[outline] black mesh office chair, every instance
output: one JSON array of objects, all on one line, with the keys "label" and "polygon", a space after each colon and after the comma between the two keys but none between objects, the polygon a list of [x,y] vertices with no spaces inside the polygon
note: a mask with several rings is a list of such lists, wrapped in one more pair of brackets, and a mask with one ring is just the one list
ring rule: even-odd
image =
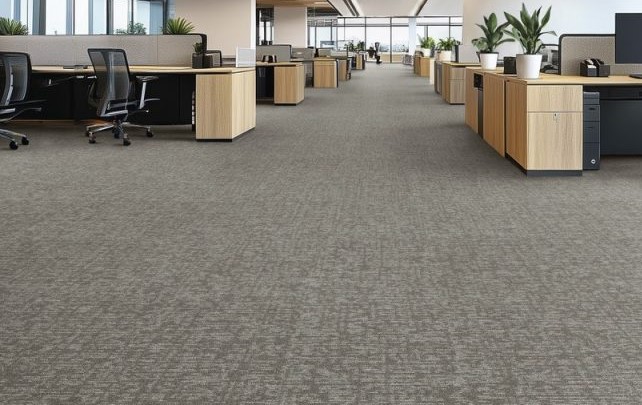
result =
[{"label": "black mesh office chair", "polygon": [[115,139],[123,137],[123,145],[127,146],[131,143],[124,128],[137,128],[146,130],[147,137],[154,136],[150,126],[137,125],[126,122],[127,118],[131,115],[142,112],[147,112],[146,107],[147,103],[159,99],[145,99],[147,83],[158,78],[154,76],[136,76],[134,81],[130,73],[125,51],[121,49],[88,49],[88,53],[94,69],[95,81],[89,92],[89,104],[97,108],[97,115],[102,118],[111,120],[111,123],[98,124],[86,126],[86,134],[89,138],[89,143],[96,143],[95,133],[111,129]]},{"label": "black mesh office chair", "polygon": [[[0,123],[5,123],[26,111],[39,111],[42,109],[36,105],[43,102],[40,100],[26,101],[31,74],[31,64],[29,55],[25,53],[11,52],[0,52]],[[8,140],[10,148],[14,150],[18,148],[17,138],[20,138],[22,145],[29,145],[29,140],[26,135],[21,134],[8,130],[4,128],[0,128],[0,138]]]}]

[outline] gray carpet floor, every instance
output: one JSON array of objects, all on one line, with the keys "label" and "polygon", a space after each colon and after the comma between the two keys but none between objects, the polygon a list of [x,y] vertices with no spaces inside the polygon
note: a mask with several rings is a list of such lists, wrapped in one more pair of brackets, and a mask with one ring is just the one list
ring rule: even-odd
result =
[{"label": "gray carpet floor", "polygon": [[195,143],[187,127],[158,128],[154,139],[133,135],[129,149],[104,134],[96,145],[88,145],[81,126],[13,125],[31,134],[32,144],[15,151],[0,147],[0,201],[4,210],[0,224],[0,404],[641,404],[642,400],[642,158],[606,158],[601,169],[578,178],[528,178],[465,127],[463,106],[448,106],[408,67],[371,65],[337,90],[306,89],[306,100],[298,107],[257,106],[257,129],[233,143]]}]

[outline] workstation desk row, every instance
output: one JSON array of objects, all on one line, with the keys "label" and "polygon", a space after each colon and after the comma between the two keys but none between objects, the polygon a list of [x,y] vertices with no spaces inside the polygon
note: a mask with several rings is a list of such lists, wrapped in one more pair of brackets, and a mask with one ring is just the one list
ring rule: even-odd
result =
[{"label": "workstation desk row", "polygon": [[466,123],[502,156],[507,157],[515,163],[528,175],[581,175],[584,169],[599,168],[599,155],[642,155],[642,137],[639,132],[642,127],[642,80],[625,76],[597,77],[565,76],[546,74],[535,80],[518,79],[515,75],[505,75],[499,71],[482,71],[478,68],[467,68],[466,73]]},{"label": "workstation desk row", "polygon": [[[147,97],[160,99],[151,105],[149,113],[135,116],[137,123],[151,125],[194,125],[196,140],[230,140],[256,127],[256,102],[260,86],[265,84],[265,77],[263,82],[257,81],[257,71],[269,76],[272,87],[269,97],[276,105],[295,105],[303,101],[305,81],[303,65],[299,63],[257,63],[256,67],[239,68],[229,67],[198,69],[176,66],[129,66],[133,75],[153,75],[159,78],[147,90]],[[27,114],[24,118],[51,120],[68,120],[81,121],[95,118],[96,110],[88,105],[87,98],[92,81],[93,70],[88,67],[69,69],[59,66],[33,66],[32,98],[45,100],[42,113]],[[47,83],[56,83],[53,87]]]}]

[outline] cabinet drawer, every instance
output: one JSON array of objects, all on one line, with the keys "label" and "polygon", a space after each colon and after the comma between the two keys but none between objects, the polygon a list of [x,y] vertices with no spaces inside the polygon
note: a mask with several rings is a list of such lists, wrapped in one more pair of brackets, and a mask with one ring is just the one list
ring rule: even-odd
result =
[{"label": "cabinet drawer", "polygon": [[583,89],[581,85],[529,85],[527,95],[527,107],[529,112],[583,112]]},{"label": "cabinet drawer", "polygon": [[528,164],[528,170],[582,170],[583,164],[583,132],[582,113],[528,113],[528,144],[527,148]]}]

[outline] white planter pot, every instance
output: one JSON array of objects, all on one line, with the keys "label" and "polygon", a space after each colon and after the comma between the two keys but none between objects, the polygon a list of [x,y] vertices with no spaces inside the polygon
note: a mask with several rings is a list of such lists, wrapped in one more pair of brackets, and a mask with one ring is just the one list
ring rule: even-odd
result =
[{"label": "white planter pot", "polygon": [[440,50],[439,59],[440,61],[444,61],[448,62],[451,61],[452,55],[452,51],[448,51],[442,50],[441,52]]},{"label": "white planter pot", "polygon": [[533,55],[529,54],[517,54],[516,66],[517,78],[524,79],[538,79],[539,77],[542,58],[542,54],[537,54]]},{"label": "white planter pot", "polygon": [[421,48],[422,53],[423,51],[424,57],[431,57],[431,49],[425,48]]},{"label": "white planter pot", "polygon": [[481,66],[482,70],[494,70],[497,68],[498,54],[499,53],[480,53],[480,58]]}]

